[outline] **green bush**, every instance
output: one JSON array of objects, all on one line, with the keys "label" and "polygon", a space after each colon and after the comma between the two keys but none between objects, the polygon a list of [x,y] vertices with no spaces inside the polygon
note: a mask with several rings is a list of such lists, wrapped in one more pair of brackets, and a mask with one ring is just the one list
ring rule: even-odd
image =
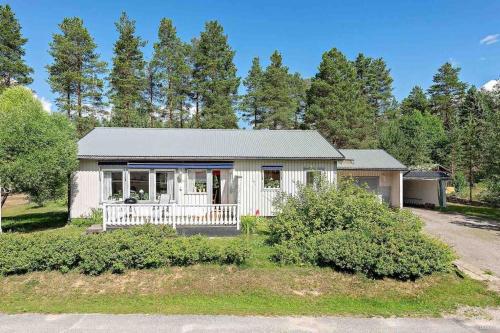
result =
[{"label": "green bush", "polygon": [[484,196],[484,200],[492,204],[496,205],[500,205],[500,175],[496,175],[494,174],[489,176],[486,180],[486,190]]},{"label": "green bush", "polygon": [[244,234],[248,236],[249,235],[254,234],[256,230],[257,222],[258,217],[254,216],[242,216],[241,219],[241,229],[243,233]]},{"label": "green bush", "polygon": [[282,195],[276,202],[279,214],[271,221],[269,241],[273,244],[275,250],[274,259],[283,263],[328,265],[342,271],[357,272],[376,277],[392,277],[402,279],[414,279],[433,272],[450,270],[453,254],[445,245],[426,236],[421,233],[422,225],[420,219],[407,210],[394,210],[383,204],[371,193],[348,182],[340,184],[338,188],[323,183],[319,188],[300,187],[297,196]]},{"label": "green bush", "polygon": [[201,263],[242,264],[249,256],[249,250],[243,241],[237,240],[223,243],[217,242],[201,236],[191,237],[175,237],[175,232],[171,227],[146,225],[144,226],[93,235],[65,235],[45,233],[33,234],[4,234],[0,236],[0,275],[19,274],[33,271],[54,270],[66,272],[72,269],[78,269],[85,274],[96,275],[109,271],[120,273],[127,269],[141,269],[177,265],[189,265]]}]

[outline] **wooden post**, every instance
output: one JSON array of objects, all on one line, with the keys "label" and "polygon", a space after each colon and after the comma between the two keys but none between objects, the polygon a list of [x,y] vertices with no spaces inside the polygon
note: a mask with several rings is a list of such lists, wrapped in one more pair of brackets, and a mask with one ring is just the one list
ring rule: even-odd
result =
[{"label": "wooden post", "polygon": [[237,204],[236,208],[236,212],[237,226],[237,230],[240,230],[240,204]]},{"label": "wooden post", "polygon": [[106,222],[107,208],[107,204],[105,203],[103,203],[103,225],[102,230],[105,231],[106,231]]},{"label": "wooden post", "polygon": [[172,226],[175,231],[176,227],[176,204],[175,203],[171,206],[172,212],[171,211],[172,222]]}]

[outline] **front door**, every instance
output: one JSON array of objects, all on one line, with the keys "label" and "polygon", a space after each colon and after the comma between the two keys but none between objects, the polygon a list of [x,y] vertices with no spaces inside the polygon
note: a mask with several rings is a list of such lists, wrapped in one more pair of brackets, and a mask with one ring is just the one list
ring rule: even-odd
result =
[{"label": "front door", "polygon": [[221,193],[222,189],[221,184],[221,174],[220,170],[213,170],[212,173],[212,204],[221,204]]}]

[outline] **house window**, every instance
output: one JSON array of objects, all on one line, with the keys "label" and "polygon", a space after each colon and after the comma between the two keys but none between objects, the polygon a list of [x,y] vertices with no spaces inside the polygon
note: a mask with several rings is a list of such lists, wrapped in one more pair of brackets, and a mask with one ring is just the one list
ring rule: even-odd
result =
[{"label": "house window", "polygon": [[207,171],[205,170],[201,170],[189,169],[187,173],[188,177],[187,188],[187,192],[190,193],[206,193],[207,191]]},{"label": "house window", "polygon": [[150,200],[149,177],[149,171],[130,171],[130,197],[134,198],[138,200]]},{"label": "house window", "polygon": [[308,186],[317,187],[319,183],[321,176],[321,171],[317,170],[307,170],[306,173],[306,186]]},{"label": "house window", "polygon": [[118,201],[123,200],[123,171],[103,171],[103,201]]},{"label": "house window", "polygon": [[161,172],[156,172],[156,199],[160,201],[161,204],[164,200],[167,204],[171,200],[175,199],[174,196],[174,171],[163,171]]},{"label": "house window", "polygon": [[279,189],[281,186],[281,170],[279,169],[265,169],[263,170],[264,174],[264,189]]}]

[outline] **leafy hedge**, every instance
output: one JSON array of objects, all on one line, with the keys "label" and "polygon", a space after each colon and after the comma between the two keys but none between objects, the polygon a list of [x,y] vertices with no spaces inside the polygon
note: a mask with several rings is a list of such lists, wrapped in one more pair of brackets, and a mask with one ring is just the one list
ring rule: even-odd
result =
[{"label": "leafy hedge", "polygon": [[190,265],[200,263],[240,264],[249,257],[249,250],[241,240],[236,240],[221,244],[200,236],[190,237],[174,237],[175,233],[171,227],[145,226],[93,235],[66,235],[46,233],[32,234],[4,234],[0,236],[0,275],[19,274],[33,271],[54,270],[66,272],[72,269],[77,269],[86,274],[97,275],[107,271],[118,273],[128,269],[138,269],[171,266]]},{"label": "leafy hedge", "polygon": [[402,279],[412,279],[436,272],[449,270],[454,257],[449,248],[442,243],[428,237],[421,232],[422,224],[419,218],[405,210],[394,210],[379,202],[378,198],[364,189],[355,186],[346,181],[337,188],[324,184],[317,188],[301,187],[296,196],[281,196],[276,203],[279,213],[270,225],[270,242],[274,244],[276,260],[285,263],[312,263],[318,265],[327,265],[343,271],[358,272],[375,277],[390,277]]}]

